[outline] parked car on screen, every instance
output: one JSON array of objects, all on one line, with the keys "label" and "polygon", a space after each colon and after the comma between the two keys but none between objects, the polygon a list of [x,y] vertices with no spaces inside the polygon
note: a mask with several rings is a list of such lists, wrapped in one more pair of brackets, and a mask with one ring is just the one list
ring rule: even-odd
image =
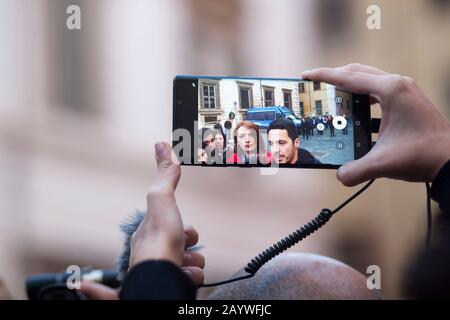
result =
[{"label": "parked car on screen", "polygon": [[267,107],[249,108],[246,115],[245,120],[253,123],[257,125],[262,129],[267,129],[272,121],[279,119],[288,119],[294,122],[294,123],[299,130],[301,124],[301,120],[295,116],[291,110],[286,107],[274,106],[270,106],[272,107]]}]

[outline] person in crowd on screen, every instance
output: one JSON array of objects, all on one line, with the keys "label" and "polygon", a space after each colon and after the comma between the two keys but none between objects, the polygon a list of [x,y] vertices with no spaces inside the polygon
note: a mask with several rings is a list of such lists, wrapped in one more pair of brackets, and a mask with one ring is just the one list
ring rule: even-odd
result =
[{"label": "person in crowd on screen", "polygon": [[242,164],[261,164],[265,165],[270,163],[270,154],[267,153],[265,145],[261,135],[260,134],[259,126],[249,121],[241,121],[236,127],[234,134],[234,151],[231,156],[227,158],[227,163]]},{"label": "person in crowd on screen", "polygon": [[301,142],[295,125],[293,122],[286,119],[279,119],[270,123],[268,130],[268,140],[270,148],[272,160],[279,164],[303,165],[306,164],[320,164],[320,161],[315,158],[311,153],[304,149],[300,148],[300,144]]}]

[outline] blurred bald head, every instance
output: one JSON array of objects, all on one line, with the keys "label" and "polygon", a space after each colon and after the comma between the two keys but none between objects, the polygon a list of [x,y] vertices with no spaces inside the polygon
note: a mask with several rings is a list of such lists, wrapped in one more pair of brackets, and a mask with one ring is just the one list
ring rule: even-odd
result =
[{"label": "blurred bald head", "polygon": [[228,300],[240,299],[245,300],[267,300],[272,299],[277,300],[306,300],[329,299],[362,299],[369,300],[382,298],[380,291],[367,289],[366,279],[363,275],[354,269],[336,260],[326,257],[312,254],[298,253],[286,253],[279,256],[261,268],[253,278],[236,282],[218,287],[211,292],[207,299]]}]

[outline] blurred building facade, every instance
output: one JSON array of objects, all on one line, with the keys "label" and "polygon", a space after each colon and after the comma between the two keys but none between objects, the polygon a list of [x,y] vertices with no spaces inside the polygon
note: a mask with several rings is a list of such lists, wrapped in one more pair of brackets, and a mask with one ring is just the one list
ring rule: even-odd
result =
[{"label": "blurred building facade", "polygon": [[[450,30],[450,9],[447,1],[285,0],[281,2],[266,0],[239,1],[125,0],[75,1],[82,8],[82,30],[75,31],[65,28],[66,9],[72,0],[50,1],[1,0],[0,5],[1,37],[0,65],[0,275],[15,297],[25,298],[24,279],[28,274],[62,270],[70,264],[110,267],[120,251],[122,238],[117,226],[137,208],[144,208],[146,191],[154,176],[153,143],[171,138],[172,79],[175,74],[229,75],[294,78],[303,70],[325,65],[334,66],[355,62],[370,64],[394,73],[406,74],[414,78],[446,116],[450,116],[450,43],[446,40]],[[353,191],[339,185],[332,170],[285,170],[274,176],[260,176],[258,170],[184,168],[176,196],[185,221],[197,227],[207,260],[207,281],[219,280],[233,273],[263,248],[295,229],[323,207],[332,207]],[[381,180],[323,230],[293,249],[328,255],[341,260],[364,272],[369,264],[381,266],[383,292],[387,298],[403,298],[401,287],[405,266],[425,235],[425,207],[423,187],[413,184]],[[382,9],[382,29],[371,31],[366,28],[367,6],[376,3]]]}]

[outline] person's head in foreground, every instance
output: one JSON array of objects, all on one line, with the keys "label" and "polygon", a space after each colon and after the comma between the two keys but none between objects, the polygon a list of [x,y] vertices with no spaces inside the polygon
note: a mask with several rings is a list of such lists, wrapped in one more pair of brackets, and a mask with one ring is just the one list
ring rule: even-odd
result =
[{"label": "person's head in foreground", "polygon": [[[323,256],[305,253],[285,253],[278,256],[262,267],[253,278],[224,285],[217,287],[204,298],[218,300],[351,300],[367,300],[382,299],[381,291],[368,289],[367,280],[362,274],[342,262]],[[233,276],[242,275],[242,270]]]},{"label": "person's head in foreground", "polygon": [[[253,278],[217,287],[210,293],[201,289],[199,293],[199,299],[215,299],[219,300],[236,299],[248,300],[271,299],[288,299],[292,300],[303,299],[381,299],[381,293],[377,290],[368,290],[365,276],[354,269],[336,260],[326,257],[313,254],[301,253],[285,253],[272,260],[260,269]],[[131,247],[130,242],[132,234],[136,231],[144,217],[144,213],[138,213],[121,226],[125,236],[125,242],[123,252],[119,259],[118,268],[122,277],[128,272]],[[237,273],[242,274],[242,270]]]}]

